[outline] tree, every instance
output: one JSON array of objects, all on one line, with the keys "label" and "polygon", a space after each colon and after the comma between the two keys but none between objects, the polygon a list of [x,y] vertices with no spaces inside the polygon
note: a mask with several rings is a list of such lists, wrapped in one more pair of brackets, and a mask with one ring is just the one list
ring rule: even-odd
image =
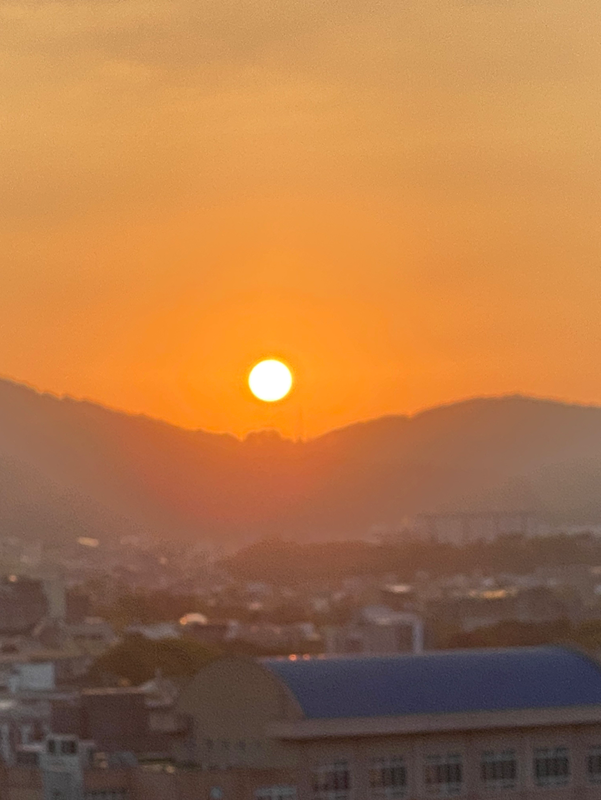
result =
[{"label": "tree", "polygon": [[140,634],[128,636],[97,659],[92,666],[88,674],[88,680],[92,683],[104,685],[138,685],[151,679],[159,670],[164,677],[172,678],[191,677],[202,667],[220,655],[220,651],[190,639],[165,639],[156,641],[148,639]]}]

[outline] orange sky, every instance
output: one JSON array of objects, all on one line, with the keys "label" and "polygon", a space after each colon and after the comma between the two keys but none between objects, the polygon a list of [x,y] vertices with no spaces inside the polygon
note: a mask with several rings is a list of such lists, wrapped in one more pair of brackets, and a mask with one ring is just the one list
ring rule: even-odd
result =
[{"label": "orange sky", "polygon": [[[601,203],[600,6],[597,0],[471,0],[307,2],[253,0],[3,0],[0,10],[0,84],[3,88],[0,134],[0,373],[45,389],[157,416],[186,426],[242,432],[273,424],[290,434],[311,433],[379,414],[405,412],[470,395],[521,392],[601,403],[600,219]],[[297,392],[276,409],[253,402],[244,387],[245,374],[252,362],[270,354],[285,357],[298,372]]]}]

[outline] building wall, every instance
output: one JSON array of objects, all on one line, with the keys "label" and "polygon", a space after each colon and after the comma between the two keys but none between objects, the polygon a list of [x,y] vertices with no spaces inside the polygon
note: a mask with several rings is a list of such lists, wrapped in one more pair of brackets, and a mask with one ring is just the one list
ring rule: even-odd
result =
[{"label": "building wall", "polygon": [[256,791],[273,786],[297,786],[299,776],[293,771],[285,770],[240,769],[221,771],[182,770],[174,774],[156,773],[142,769],[134,770],[130,800],[209,800],[212,790],[221,789],[223,800],[254,800]]},{"label": "building wall", "polygon": [[295,748],[266,737],[266,726],[275,720],[300,718],[300,712],[282,684],[259,665],[248,659],[233,658],[216,661],[203,668],[181,693],[177,707],[178,712],[191,718],[191,735],[176,748],[176,761],[207,767],[225,768],[235,766],[286,768],[295,765]]},{"label": "building wall", "polygon": [[364,623],[352,623],[342,626],[329,626],[324,630],[325,652],[329,654],[375,654],[379,655],[400,653],[421,652],[423,648],[423,623],[416,617],[410,622],[383,625]]},{"label": "building wall", "polygon": [[9,691],[13,693],[31,691],[50,691],[55,688],[55,665],[51,662],[33,662],[27,663],[16,664],[12,667],[11,674],[8,680]]},{"label": "building wall", "polygon": [[[221,789],[224,800],[254,800],[256,791],[273,786],[297,786],[298,778],[295,772],[288,770],[277,770],[241,769],[209,772],[197,769],[179,770],[175,772],[158,771],[142,767],[125,770],[111,769],[86,770],[83,800],[210,800],[211,789]],[[0,800],[44,800],[41,771],[36,769],[12,768],[0,773]]]},{"label": "building wall", "polygon": [[129,800],[137,800],[135,786],[135,777],[136,769],[88,769],[84,771],[84,800]]},{"label": "building wall", "polygon": [[15,767],[8,768],[4,767],[0,769],[0,797],[3,800],[43,800],[42,774],[40,770]]},{"label": "building wall", "polygon": [[94,741],[98,749],[110,752],[121,751],[142,752],[148,749],[148,714],[143,693],[135,689],[129,690],[108,689],[104,690],[84,690],[81,695],[82,737]]},{"label": "building wall", "polygon": [[[121,770],[85,770],[85,798],[113,796],[127,800],[198,800],[211,797],[211,790],[220,789],[223,800],[255,800],[258,791],[273,786],[294,786],[298,788],[297,800],[316,800],[312,784],[312,771],[316,766],[348,761],[352,779],[352,792],[347,795],[342,792],[328,796],[327,800],[372,800],[382,797],[370,790],[369,773],[372,758],[403,756],[408,769],[409,784],[403,797],[409,800],[424,800],[448,794],[427,794],[423,779],[423,766],[427,756],[461,754],[464,780],[461,792],[453,795],[461,800],[545,800],[601,800],[601,784],[591,785],[587,777],[586,760],[591,747],[601,747],[601,724],[578,726],[557,726],[548,728],[501,730],[493,732],[468,732],[444,735],[433,734],[363,738],[345,738],[298,743],[294,745],[299,755],[297,769],[263,769],[246,767],[209,770],[196,768],[157,770],[144,767]],[[532,760],[536,748],[568,747],[572,775],[567,787],[537,787],[533,781]],[[502,752],[509,749],[515,750],[518,764],[518,782],[515,789],[486,791],[479,780],[482,751]],[[12,768],[0,772],[0,799],[5,800],[42,800],[40,770]]]},{"label": "building wall", "polygon": [[[546,797],[555,800],[599,800],[601,796],[601,784],[593,785],[589,782],[586,767],[590,747],[601,747],[601,724],[588,726],[562,726],[545,729],[521,729],[492,732],[471,732],[447,735],[416,735],[400,737],[379,737],[371,739],[340,739],[299,743],[299,785],[298,800],[315,800],[312,785],[312,772],[317,766],[347,761],[350,768],[353,800],[366,800],[377,795],[370,790],[369,772],[372,759],[402,756],[408,769],[409,784],[405,796],[410,800],[449,796],[444,794],[428,793],[424,780],[424,766],[428,756],[461,754],[463,770],[463,784],[461,792],[452,796],[469,800],[487,800],[494,797],[506,800],[541,800]],[[567,787],[537,787],[533,775],[533,758],[536,748],[568,747],[571,767],[571,775]],[[484,751],[502,752],[511,749],[516,751],[518,767],[517,785],[515,789],[487,790],[480,779],[481,758]],[[335,800],[347,800],[343,794]]]}]

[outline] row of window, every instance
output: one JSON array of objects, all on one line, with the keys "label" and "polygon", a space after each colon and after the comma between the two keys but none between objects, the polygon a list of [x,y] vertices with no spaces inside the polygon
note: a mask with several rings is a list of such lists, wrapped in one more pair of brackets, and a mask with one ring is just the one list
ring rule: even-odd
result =
[{"label": "row of window", "polygon": [[202,766],[206,769],[220,769],[237,767],[242,766],[258,754],[263,748],[263,740],[242,740],[236,741],[207,739],[202,742],[204,753],[203,752]]},{"label": "row of window", "polygon": [[218,741],[211,739],[207,739],[205,742],[206,749],[210,752],[219,748],[224,751],[236,750],[245,751],[247,748],[248,744],[253,744],[258,748],[261,744],[259,740],[253,743],[248,743],[244,740],[240,740],[237,742],[231,742],[228,740]]},{"label": "row of window", "polygon": [[47,742],[47,752],[52,755],[58,754],[65,755],[76,755],[78,751],[77,741],[74,739],[68,739],[58,740],[51,738]]},{"label": "row of window", "polygon": [[[426,756],[423,769],[423,778],[425,794],[435,797],[453,796],[462,792],[464,780],[463,758],[459,753]],[[405,760],[401,755],[392,757],[372,759],[369,770],[369,781],[371,789],[371,800],[397,800],[405,797],[409,787],[409,773]],[[568,785],[570,779],[571,767],[568,749],[564,747],[536,749],[533,753],[532,778],[538,787],[555,787]],[[352,786],[352,777],[348,762],[342,760],[331,764],[319,765],[313,769],[312,778],[313,800],[349,800]],[[515,750],[486,751],[481,754],[480,781],[486,789],[516,789],[518,781],[518,762]],[[586,769],[589,782],[595,784],[601,783],[601,746],[590,749],[586,762]]]},{"label": "row of window", "polygon": [[254,796],[255,800],[297,800],[297,791],[295,786],[272,786],[261,788],[256,790]]},{"label": "row of window", "polygon": [[129,796],[129,793],[127,789],[116,789],[108,790],[92,790],[85,793],[85,800],[128,800]]}]

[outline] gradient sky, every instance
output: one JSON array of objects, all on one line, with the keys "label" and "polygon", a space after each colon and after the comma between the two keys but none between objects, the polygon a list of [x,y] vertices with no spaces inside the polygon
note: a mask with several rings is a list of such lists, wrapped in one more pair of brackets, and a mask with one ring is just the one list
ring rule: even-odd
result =
[{"label": "gradient sky", "polygon": [[[601,4],[596,0],[421,0],[412,4],[391,0],[76,0],[0,0],[0,373],[53,392],[70,394],[189,426],[241,433],[265,425],[311,434],[359,419],[417,409],[471,395],[519,392],[601,403],[601,207]],[[245,387],[246,372],[255,359],[282,355],[297,370],[297,393],[276,409],[252,401]]]}]

